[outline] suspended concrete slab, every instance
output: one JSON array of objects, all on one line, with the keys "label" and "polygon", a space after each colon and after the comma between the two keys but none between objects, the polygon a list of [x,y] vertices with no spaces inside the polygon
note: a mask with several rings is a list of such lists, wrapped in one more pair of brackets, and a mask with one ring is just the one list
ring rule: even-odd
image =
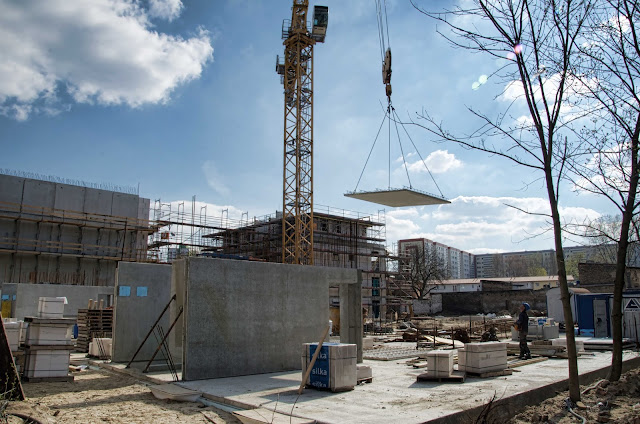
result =
[{"label": "suspended concrete slab", "polygon": [[404,188],[400,189],[395,189],[371,191],[348,192],[343,195],[349,197],[366,201],[391,207],[418,206],[432,205],[449,204],[451,202],[441,197],[423,192],[412,188]]}]

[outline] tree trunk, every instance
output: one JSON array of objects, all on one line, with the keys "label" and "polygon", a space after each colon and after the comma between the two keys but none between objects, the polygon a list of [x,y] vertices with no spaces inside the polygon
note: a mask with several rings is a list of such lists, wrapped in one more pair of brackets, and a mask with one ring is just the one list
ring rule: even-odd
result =
[{"label": "tree trunk", "polygon": [[611,367],[608,377],[609,381],[618,381],[621,375],[622,369],[622,298],[625,281],[624,282],[626,267],[627,251],[629,244],[629,233],[631,222],[633,218],[640,170],[638,168],[638,141],[640,134],[640,114],[637,120],[635,131],[631,140],[631,167],[629,179],[629,192],[626,200],[626,204],[623,210],[616,262],[616,273],[614,283],[612,322],[612,331],[613,347]]},{"label": "tree trunk", "polygon": [[551,168],[547,165],[545,168],[545,173],[549,202],[551,209],[556,255],[556,259],[558,267],[558,281],[561,292],[561,298],[565,323],[569,372],[569,394],[572,401],[576,402],[580,400],[580,390],[574,329],[574,325],[571,308],[570,299],[570,293],[568,288],[565,263],[562,245],[562,229],[553,182],[553,177]]}]

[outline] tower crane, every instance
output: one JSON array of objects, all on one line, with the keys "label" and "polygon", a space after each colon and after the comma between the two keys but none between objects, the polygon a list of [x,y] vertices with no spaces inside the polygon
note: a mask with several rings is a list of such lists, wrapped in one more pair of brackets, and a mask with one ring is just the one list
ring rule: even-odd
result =
[{"label": "tower crane", "polygon": [[309,0],[293,0],[292,15],[291,20],[283,20],[282,35],[285,47],[283,62],[278,56],[276,62],[276,72],[281,75],[281,82],[284,86],[284,150],[283,183],[282,241],[282,263],[313,265],[313,257],[313,89],[313,47],[316,42],[324,43],[328,21],[328,6],[315,6],[311,29],[307,23]]}]

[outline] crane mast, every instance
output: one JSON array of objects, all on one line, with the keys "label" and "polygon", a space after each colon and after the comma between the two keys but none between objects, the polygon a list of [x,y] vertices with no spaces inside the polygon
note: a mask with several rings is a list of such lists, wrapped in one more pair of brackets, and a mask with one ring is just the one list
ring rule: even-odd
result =
[{"label": "crane mast", "polygon": [[277,57],[276,70],[281,76],[281,82],[284,86],[284,147],[282,237],[282,263],[313,265],[313,234],[314,230],[313,213],[313,47],[316,42],[324,42],[328,18],[328,8],[320,6],[314,7],[314,19],[312,29],[307,27],[308,0],[293,0],[292,18],[283,22],[282,33],[283,43],[285,47],[283,64]]}]

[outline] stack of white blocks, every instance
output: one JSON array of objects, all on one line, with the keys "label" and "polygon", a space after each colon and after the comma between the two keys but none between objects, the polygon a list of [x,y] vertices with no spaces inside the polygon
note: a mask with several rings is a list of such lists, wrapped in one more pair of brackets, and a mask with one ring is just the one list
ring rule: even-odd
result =
[{"label": "stack of white blocks", "polygon": [[427,375],[430,377],[449,377],[453,374],[454,357],[453,350],[434,350],[427,353]]},{"label": "stack of white blocks", "polygon": [[[557,339],[559,336],[559,325],[555,323],[553,318],[547,317],[529,317],[528,334],[528,339],[537,339],[548,340]],[[512,341],[519,341],[519,332],[512,328]]]},{"label": "stack of white blocks", "polygon": [[[328,349],[328,358],[321,358],[320,354],[305,384],[313,387],[312,378],[312,374],[319,373],[328,372],[328,387],[318,386],[316,388],[325,388],[334,391],[352,390],[357,385],[357,345],[353,344],[329,343],[325,343],[322,345]],[[302,373],[303,379],[313,355],[309,347],[318,343],[303,343],[302,360]]]},{"label": "stack of white blocks", "polygon": [[4,327],[7,336],[11,352],[17,352],[21,341],[23,328],[23,321],[19,321],[14,318],[3,318]]},{"label": "stack of white blocks", "polygon": [[[567,342],[566,338],[559,338],[551,341],[552,345],[555,346],[564,346],[566,349],[567,343]],[[575,339],[576,351],[580,353],[585,351],[584,346],[584,341],[576,340]]]},{"label": "stack of white blocks", "polygon": [[112,347],[112,338],[94,338],[89,344],[89,355],[97,357],[101,359],[107,359],[111,357]]},{"label": "stack of white blocks", "polygon": [[464,348],[458,350],[458,370],[467,372],[480,374],[490,372],[501,371],[507,368],[507,343],[499,342],[489,342],[485,343],[466,343]]},{"label": "stack of white blocks", "polygon": [[73,348],[71,337],[71,330],[74,320],[63,318],[65,298],[39,298],[38,317],[28,317],[24,319],[29,322],[25,342],[26,358],[24,376],[30,378],[67,377],[70,359],[70,352]]}]

